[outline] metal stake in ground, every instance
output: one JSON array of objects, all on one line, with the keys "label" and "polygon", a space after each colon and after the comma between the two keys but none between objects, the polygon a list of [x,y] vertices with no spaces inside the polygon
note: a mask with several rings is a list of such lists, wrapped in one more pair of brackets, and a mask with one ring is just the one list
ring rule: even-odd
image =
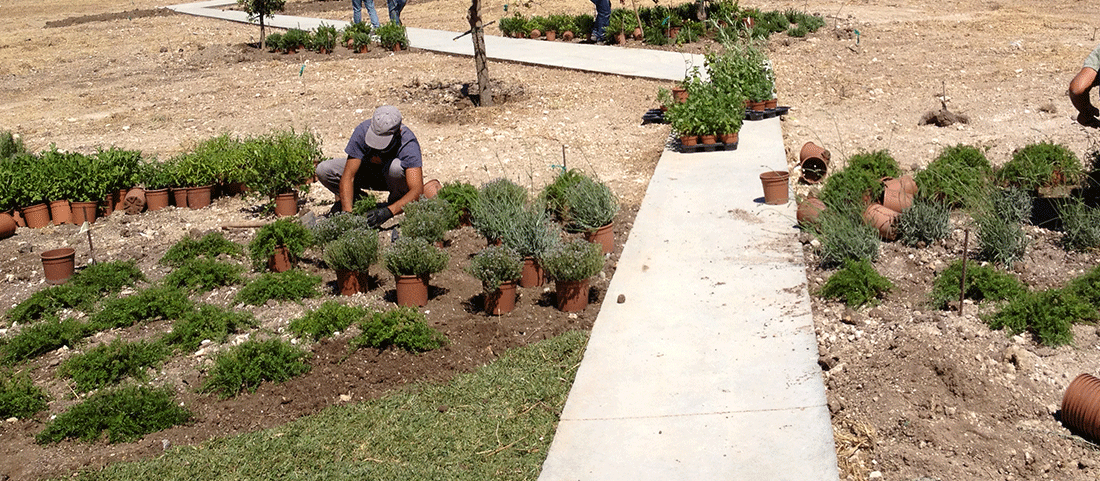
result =
[{"label": "metal stake in ground", "polygon": [[86,233],[89,246],[89,254],[93,265],[97,264],[94,254],[94,250],[92,241],[90,225],[86,220],[82,225],[78,235],[81,233]]}]

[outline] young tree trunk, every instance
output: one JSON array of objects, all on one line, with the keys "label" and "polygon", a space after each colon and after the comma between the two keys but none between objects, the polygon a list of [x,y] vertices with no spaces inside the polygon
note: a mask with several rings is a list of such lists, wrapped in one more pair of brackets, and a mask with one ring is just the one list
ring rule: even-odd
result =
[{"label": "young tree trunk", "polygon": [[483,31],[483,27],[480,15],[480,0],[473,0],[468,14],[468,18],[471,29],[471,35],[473,39],[475,66],[477,73],[479,92],[479,104],[482,106],[491,106],[493,103],[492,95],[490,86]]},{"label": "young tree trunk", "polygon": [[265,39],[265,31],[264,16],[260,15],[259,19],[261,31],[260,46],[262,51],[266,50]]}]

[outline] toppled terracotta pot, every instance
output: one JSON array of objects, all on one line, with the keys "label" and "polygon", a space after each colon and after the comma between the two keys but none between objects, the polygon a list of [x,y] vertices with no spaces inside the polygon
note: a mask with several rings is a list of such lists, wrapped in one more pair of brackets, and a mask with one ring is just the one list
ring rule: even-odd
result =
[{"label": "toppled terracotta pot", "polygon": [[799,204],[796,214],[797,221],[801,224],[813,224],[817,223],[819,217],[826,209],[825,203],[819,199],[814,197],[809,197]]},{"label": "toppled terracotta pot", "polygon": [[1070,384],[1067,388],[1062,401],[1061,410],[1061,421],[1066,427],[1070,428],[1095,441],[1100,439],[1100,378],[1087,374],[1080,374]]},{"label": "toppled terracotta pot", "polygon": [[886,240],[893,240],[896,236],[896,231],[894,227],[894,222],[899,213],[880,204],[872,203],[866,208],[863,214],[863,218],[868,224],[876,228],[879,232],[880,237]]},{"label": "toppled terracotta pot", "polygon": [[912,205],[914,197],[913,193],[908,192],[906,186],[900,178],[898,179],[886,177],[881,180],[884,187],[883,196],[883,206],[900,213]]},{"label": "toppled terracotta pot", "polygon": [[802,147],[799,155],[801,170],[800,180],[809,184],[815,184],[819,182],[826,176],[831,155],[829,151],[811,142],[807,142]]}]

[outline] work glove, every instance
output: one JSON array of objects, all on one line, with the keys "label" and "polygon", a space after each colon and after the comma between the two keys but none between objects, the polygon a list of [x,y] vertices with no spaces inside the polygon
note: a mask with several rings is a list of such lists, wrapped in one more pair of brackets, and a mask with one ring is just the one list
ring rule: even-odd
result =
[{"label": "work glove", "polygon": [[377,228],[393,217],[393,214],[389,208],[385,207],[380,207],[366,213],[365,217],[372,228]]}]

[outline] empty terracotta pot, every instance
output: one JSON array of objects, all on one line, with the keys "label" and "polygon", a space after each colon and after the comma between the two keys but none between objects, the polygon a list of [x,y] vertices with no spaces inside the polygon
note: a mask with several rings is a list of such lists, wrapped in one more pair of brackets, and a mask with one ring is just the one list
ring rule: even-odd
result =
[{"label": "empty terracotta pot", "polygon": [[914,196],[909,192],[901,179],[890,178],[889,177],[881,179],[884,187],[883,196],[883,205],[888,208],[897,212],[901,212],[912,205]]},{"label": "empty terracotta pot", "polygon": [[397,304],[401,306],[422,307],[427,304],[428,296],[429,276],[413,276],[395,276]]},{"label": "empty terracotta pot", "polygon": [[34,205],[22,208],[22,215],[27,227],[32,228],[43,228],[50,224],[50,213],[48,204],[44,203]]},{"label": "empty terracotta pot", "polygon": [[826,208],[826,206],[819,198],[811,197],[804,200],[798,207],[796,214],[796,218],[800,224],[811,224],[816,223],[820,215]]},{"label": "empty terracotta pot", "polygon": [[801,175],[800,180],[810,184],[815,184],[819,182],[826,176],[829,162],[831,158],[831,153],[827,150],[811,142],[807,142],[802,147],[799,155],[801,170]]},{"label": "empty terracotta pot", "polygon": [[275,214],[279,217],[284,217],[296,215],[298,212],[298,201],[297,192],[290,192],[288,193],[278,194],[275,199]]},{"label": "empty terracotta pot", "polygon": [[896,236],[896,232],[894,228],[894,222],[899,213],[880,204],[875,203],[868,205],[863,214],[864,221],[877,229],[881,238],[888,240],[893,240]]},{"label": "empty terracotta pot", "polygon": [[85,222],[94,223],[97,216],[96,216],[99,203],[94,201],[90,202],[73,202],[71,205],[72,217],[72,221],[74,224],[81,225]]},{"label": "empty terracotta pot", "polygon": [[49,207],[50,215],[53,220],[54,225],[68,224],[72,223],[72,216],[71,205],[68,200],[58,200],[49,202]]},{"label": "empty terracotta pot", "polygon": [[789,173],[785,171],[771,171],[760,174],[760,179],[763,185],[765,203],[771,205],[778,205],[787,203],[789,199],[788,193],[789,189],[788,181],[789,177]]},{"label": "empty terracotta pot", "polygon": [[1090,438],[1095,441],[1100,439],[1100,379],[1089,374],[1080,374],[1070,384],[1067,388],[1062,401],[1061,410],[1061,421],[1065,426]]},{"label": "empty terracotta pot", "polygon": [[64,284],[73,275],[75,268],[75,250],[71,248],[61,248],[43,252],[40,256],[43,264],[44,272],[44,276],[47,283],[53,285]]},{"label": "empty terracotta pot", "polygon": [[17,225],[13,217],[7,213],[0,213],[0,239],[5,239],[14,235],[17,229]]}]

